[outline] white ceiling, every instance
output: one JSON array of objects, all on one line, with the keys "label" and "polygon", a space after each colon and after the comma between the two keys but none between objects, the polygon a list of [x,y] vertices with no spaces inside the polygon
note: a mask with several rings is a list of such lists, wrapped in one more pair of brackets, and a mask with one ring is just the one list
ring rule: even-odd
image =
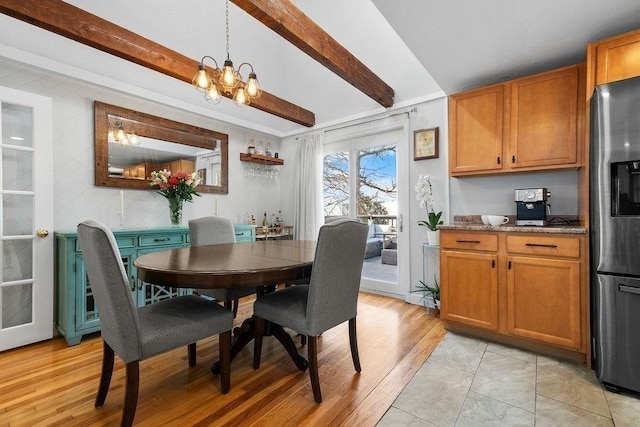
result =
[{"label": "white ceiling", "polygon": [[[294,0],[295,4],[395,90],[395,108],[407,107],[421,101],[494,82],[585,60],[586,43],[640,27],[640,0],[338,0]],[[239,108],[225,98],[220,105],[207,104],[198,93],[187,84],[0,14],[0,55],[153,99],[204,115],[280,136],[306,132],[306,128],[252,108]],[[230,3],[230,56],[236,65],[244,61],[252,63],[264,90],[314,112],[318,128],[386,111],[385,109],[294,47],[234,5]],[[197,60],[207,54],[222,62],[225,56],[224,1],[170,0],[68,0],[68,2]]]}]

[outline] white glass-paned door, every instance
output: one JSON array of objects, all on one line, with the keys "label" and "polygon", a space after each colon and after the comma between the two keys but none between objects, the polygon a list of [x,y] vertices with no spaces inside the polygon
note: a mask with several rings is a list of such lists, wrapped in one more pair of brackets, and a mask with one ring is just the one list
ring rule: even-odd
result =
[{"label": "white glass-paned door", "polygon": [[404,298],[406,293],[402,269],[407,270],[405,262],[408,257],[400,257],[404,248],[406,252],[405,239],[402,235],[402,218],[400,209],[398,165],[400,161],[399,153],[404,155],[405,150],[402,143],[403,133],[402,128],[374,133],[369,132],[366,136],[356,135],[325,144],[323,150],[323,192],[325,217],[336,216],[350,216],[369,223],[369,237],[361,281],[361,289],[378,293]]},{"label": "white glass-paned door", "polygon": [[53,226],[52,182],[51,111],[51,100],[40,96],[0,87],[0,167],[0,245],[2,256],[0,265],[2,269],[0,288],[0,351],[49,338],[53,332],[53,238],[41,232],[38,238],[37,229],[52,230]]}]

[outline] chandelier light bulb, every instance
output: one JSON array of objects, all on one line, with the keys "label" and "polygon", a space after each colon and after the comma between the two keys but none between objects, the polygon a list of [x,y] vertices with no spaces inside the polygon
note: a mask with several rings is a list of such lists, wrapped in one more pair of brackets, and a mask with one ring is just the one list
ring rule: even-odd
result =
[{"label": "chandelier light bulb", "polygon": [[205,92],[209,86],[210,78],[205,66],[201,63],[199,66],[198,70],[194,77],[192,81],[193,85],[198,91]]},{"label": "chandelier light bulb", "polygon": [[245,106],[249,104],[249,99],[246,92],[244,87],[241,85],[237,90],[235,96],[234,95],[234,100],[237,106],[241,107]]},{"label": "chandelier light bulb", "polygon": [[221,74],[220,79],[220,83],[222,86],[224,91],[228,93],[233,93],[234,89],[239,85],[240,79],[239,75],[234,68],[231,60],[227,59],[224,64]]},{"label": "chandelier light bulb", "polygon": [[205,98],[208,102],[216,104],[220,102],[222,97],[216,86],[213,82],[211,82],[205,93]]},{"label": "chandelier light bulb", "polygon": [[[116,130],[115,135],[116,142],[123,143],[124,140],[126,140],[126,134],[124,130],[120,124],[120,127]],[[122,144],[125,145],[127,144]]]},{"label": "chandelier light bulb", "polygon": [[252,72],[249,75],[246,86],[246,91],[249,97],[254,98],[258,97],[261,93],[259,85],[256,74]]},{"label": "chandelier light bulb", "polygon": [[129,141],[130,145],[136,146],[140,145],[140,141],[139,137],[135,131],[136,130],[132,130],[130,134],[129,132],[127,135],[127,140]]}]

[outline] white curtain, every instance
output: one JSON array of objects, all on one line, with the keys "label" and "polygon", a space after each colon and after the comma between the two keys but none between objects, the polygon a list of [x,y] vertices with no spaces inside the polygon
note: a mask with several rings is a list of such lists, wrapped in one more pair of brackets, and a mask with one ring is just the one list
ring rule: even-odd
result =
[{"label": "white curtain", "polygon": [[297,168],[295,173],[294,222],[297,239],[306,240],[316,240],[319,228],[323,224],[322,205],[322,157],[324,136],[323,132],[318,132],[301,136],[298,142],[297,163]]}]

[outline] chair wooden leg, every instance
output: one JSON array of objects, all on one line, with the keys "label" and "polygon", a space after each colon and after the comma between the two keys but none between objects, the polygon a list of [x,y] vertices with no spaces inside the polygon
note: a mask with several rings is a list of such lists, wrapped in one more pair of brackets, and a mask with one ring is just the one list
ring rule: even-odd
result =
[{"label": "chair wooden leg", "polygon": [[308,336],[308,353],[309,371],[315,403],[321,403],[322,399],[320,387],[318,371],[317,354],[317,336]]},{"label": "chair wooden leg", "polygon": [[227,300],[223,302],[224,307],[228,309],[233,313],[233,317],[235,318],[237,314],[239,304],[239,300],[238,299],[235,299],[231,300]]},{"label": "chair wooden leg", "polygon": [[219,348],[220,366],[221,388],[223,394],[227,394],[230,390],[230,363],[231,331],[227,331],[219,334]]},{"label": "chair wooden leg", "polygon": [[195,366],[196,364],[196,343],[194,342],[195,343],[190,343],[188,346],[188,359],[189,367],[191,368]]},{"label": "chair wooden leg", "polygon": [[236,318],[239,306],[239,299],[235,299],[234,298],[232,306],[233,305],[232,311],[233,313],[233,317]]},{"label": "chair wooden leg", "polygon": [[264,330],[264,319],[254,315],[254,355],[253,368],[257,370],[260,366],[260,362],[262,345]]},{"label": "chair wooden leg", "polygon": [[135,415],[137,403],[139,387],[139,361],[134,361],[126,364],[126,378],[125,401],[121,422],[121,426],[132,426]]},{"label": "chair wooden leg", "polygon": [[353,363],[354,367],[357,372],[361,372],[361,367],[360,363],[357,342],[356,323],[356,319],[355,317],[349,320],[349,331],[350,345]]},{"label": "chair wooden leg", "polygon": [[106,399],[110,384],[114,365],[114,350],[103,340],[103,351],[102,370],[97,394],[95,402],[95,407],[102,407]]}]

